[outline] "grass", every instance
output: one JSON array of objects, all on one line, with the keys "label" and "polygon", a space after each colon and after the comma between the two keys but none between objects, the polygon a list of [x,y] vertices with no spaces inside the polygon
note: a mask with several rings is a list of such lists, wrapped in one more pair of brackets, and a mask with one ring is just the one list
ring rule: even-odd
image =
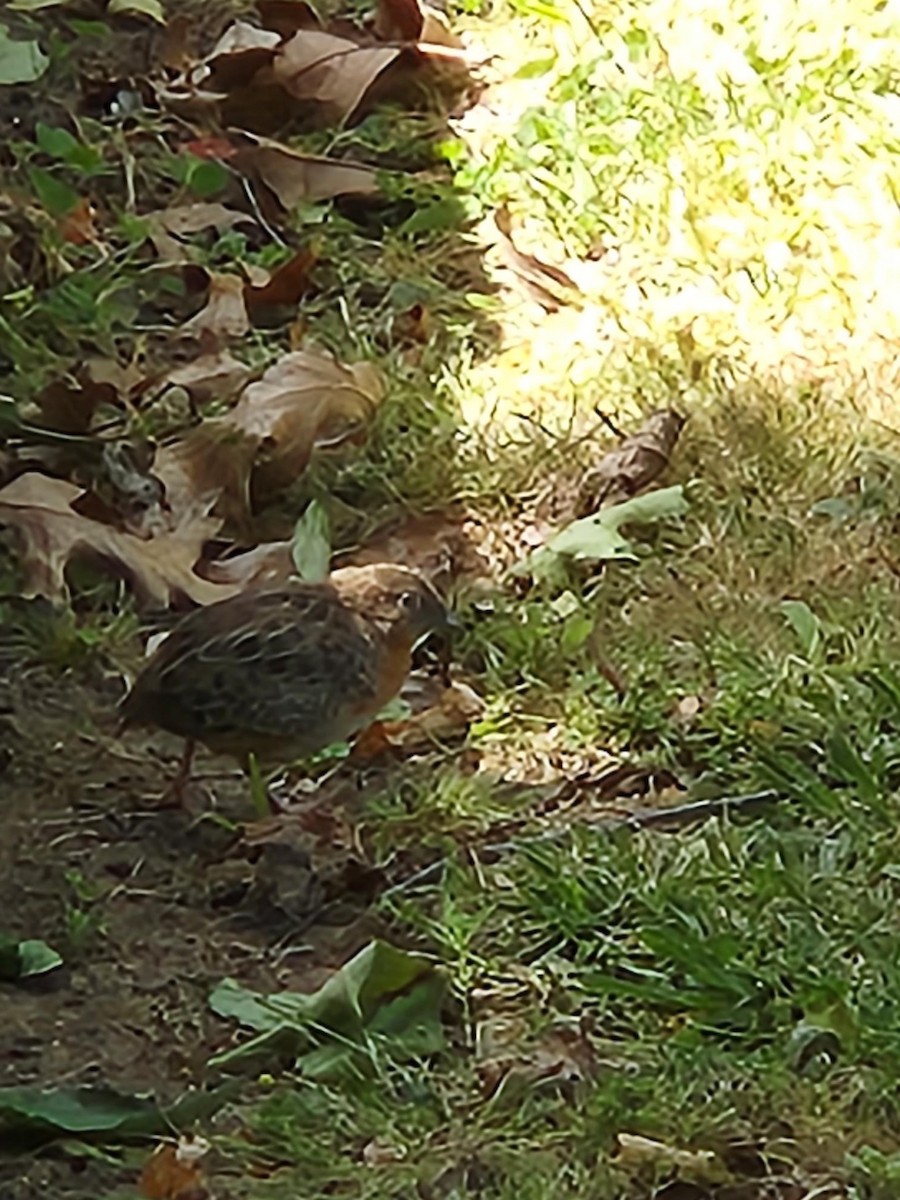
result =
[{"label": "grass", "polygon": [[[430,163],[428,184],[401,185],[377,214],[307,211],[294,220],[320,238],[320,292],[303,310],[313,335],[341,356],[375,358],[389,377],[388,402],[364,451],[316,466],[289,500],[325,495],[345,545],[394,514],[464,502],[501,540],[534,517],[537,491],[565,487],[600,456],[597,409],[632,427],[649,409],[673,402],[690,416],[671,476],[687,485],[689,516],[641,536],[638,563],[571,577],[564,592],[499,583],[459,596],[467,627],[459,657],[477,677],[488,708],[468,739],[483,771],[400,769],[362,814],[361,828],[380,862],[422,844],[447,857],[443,875],[381,903],[398,936],[436,953],[451,979],[450,1048],[431,1062],[385,1066],[353,1088],[284,1080],[244,1116],[247,1138],[224,1147],[252,1196],[574,1197],[597,1200],[660,1195],[681,1169],[661,1151],[638,1162],[616,1149],[622,1132],[714,1154],[720,1175],[748,1142],[758,1146],[764,1174],[862,1200],[897,1194],[900,969],[896,957],[900,792],[900,682],[897,630],[900,472],[894,414],[900,176],[894,98],[900,67],[896,5],[850,0],[831,6],[633,0],[617,5],[500,0],[458,12],[456,24],[498,56],[487,101],[448,129],[428,118],[373,118],[338,139],[394,168]],[[754,820],[726,819],[675,834],[592,831],[585,802],[569,812],[569,830],[482,862],[480,848],[510,819],[544,829],[527,791],[501,791],[486,768],[526,781],[593,768],[612,757],[672,772],[695,798],[776,788],[780,800]],[[111,260],[85,268],[86,250],[52,245],[68,269],[8,301],[19,397],[43,380],[45,349],[69,354],[88,326],[120,347],[131,318],[121,294],[154,310],[158,297],[136,296],[138,232],[125,222]],[[495,289],[453,258],[472,249],[471,224],[504,203],[512,210],[517,245],[568,268],[582,290],[578,303],[548,315]],[[534,1064],[564,1028],[592,1064],[543,1076]],[[229,234],[208,248],[208,263],[272,262],[272,251]],[[12,145],[12,161],[86,188],[78,171]],[[413,346],[394,335],[398,321],[421,302],[436,333]],[[148,186],[182,197],[190,178],[147,161]],[[262,331],[245,351],[262,362],[285,346],[284,331]],[[66,631],[47,656],[66,659],[85,642]],[[718,1174],[691,1194],[716,1196]]]},{"label": "grass", "polygon": [[[489,706],[469,745],[515,772],[612,753],[673,771],[697,797],[775,787],[781,799],[761,818],[718,822],[675,835],[590,832],[573,813],[568,835],[521,845],[494,865],[477,862],[477,847],[511,808],[478,777],[401,778],[369,806],[368,825],[383,858],[419,840],[442,848],[449,861],[442,880],[387,900],[388,915],[445,963],[459,1007],[459,1043],[439,1061],[380,1077],[363,1091],[280,1089],[254,1118],[261,1147],[296,1164],[258,1194],[402,1195],[644,1197],[678,1174],[663,1155],[638,1167],[613,1151],[620,1132],[719,1154],[747,1140],[768,1149],[770,1171],[814,1184],[830,1178],[858,1198],[893,1194],[900,979],[896,966],[898,723],[895,440],[886,396],[893,376],[893,313],[885,270],[896,245],[898,165],[889,94],[897,69],[895,17],[888,7],[851,3],[824,13],[793,4],[777,16],[755,0],[730,8],[667,1],[619,6],[501,5],[459,21],[503,57],[490,120],[463,119],[456,183],[484,210],[509,204],[523,248],[570,267],[584,294],[578,307],[547,315],[514,303],[494,312],[503,333],[493,353],[461,352],[442,374],[442,393],[458,412],[456,492],[498,521],[527,510],[536,481],[567,478],[597,458],[596,441],[583,439],[598,407],[626,423],[650,407],[674,401],[690,414],[675,474],[690,483],[691,513],[680,527],[662,527],[641,543],[638,567],[610,566],[599,580],[572,580],[569,595],[504,593],[469,612],[463,659],[479,669]],[[603,1069],[568,1092],[528,1075],[529,1054],[559,1022],[589,1021]],[[526,1077],[509,1104],[486,1093],[478,1065],[506,1056]],[[627,686],[620,696],[602,668],[612,664]],[[678,702],[695,697],[696,715],[679,720]],[[365,1147],[388,1147],[369,1166]]]}]

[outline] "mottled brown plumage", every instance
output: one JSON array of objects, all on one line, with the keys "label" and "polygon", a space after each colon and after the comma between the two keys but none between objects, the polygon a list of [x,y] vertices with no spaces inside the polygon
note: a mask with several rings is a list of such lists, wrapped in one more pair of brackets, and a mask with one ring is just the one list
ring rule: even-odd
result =
[{"label": "mottled brown plumage", "polygon": [[262,762],[289,762],[346,739],[369,722],[399,691],[410,669],[412,649],[425,635],[445,628],[449,615],[434,589],[413,571],[390,563],[334,571],[327,583],[313,584],[293,581],[275,589],[250,591],[195,611],[181,621],[147,662],[121,707],[122,727],[153,725],[246,763],[251,752]]}]

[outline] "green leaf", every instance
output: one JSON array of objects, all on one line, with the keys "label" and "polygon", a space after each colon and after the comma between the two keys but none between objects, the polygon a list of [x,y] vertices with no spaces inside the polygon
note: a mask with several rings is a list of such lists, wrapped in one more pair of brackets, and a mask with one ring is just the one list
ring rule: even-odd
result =
[{"label": "green leaf", "polygon": [[63,964],[63,957],[42,940],[27,940],[19,943],[19,954],[21,966],[20,977],[25,978],[44,974],[55,969]]},{"label": "green leaf", "polygon": [[821,642],[821,624],[808,605],[801,601],[788,600],[783,602],[780,607],[782,612],[796,634],[803,653],[808,660],[814,658]]},{"label": "green leaf", "polygon": [[435,1052],[444,1044],[439,1012],[446,982],[430,961],[377,940],[361,951],[312,995],[284,992],[265,997],[227,979],[212,992],[209,1004],[218,1015],[231,1017],[260,1034],[245,1045],[215,1057],[209,1065],[223,1069],[257,1070],[274,1058],[294,1060],[305,1075],[316,1078],[333,1077],[350,1067],[360,1070],[375,1046],[383,1045],[393,1056],[406,1058]]},{"label": "green leaf", "polygon": [[110,15],[120,14],[125,15],[147,16],[160,24],[165,24],[166,20],[161,0],[109,0],[107,11]]},{"label": "green leaf", "polygon": [[513,570],[517,573],[531,573],[537,578],[551,578],[558,573],[559,559],[572,558],[578,560],[636,560],[633,548],[621,532],[621,527],[629,523],[652,523],[664,518],[683,515],[687,510],[683,486],[678,485],[667,488],[659,489],[598,511],[592,515],[573,522],[552,536],[545,545]]},{"label": "green leaf", "polygon": [[331,556],[330,525],[326,509],[318,500],[312,500],[295,526],[291,550],[292,558],[297,575],[303,580],[309,582],[320,582],[328,578]]},{"label": "green leaf", "polygon": [[28,172],[30,182],[41,204],[53,217],[62,217],[73,211],[79,203],[79,196],[70,186],[42,168],[32,167]]},{"label": "green leaf", "polygon": [[238,1088],[232,1080],[211,1092],[189,1092],[170,1107],[164,1109],[150,1095],[126,1095],[107,1087],[82,1087],[42,1088],[29,1086],[0,1088],[0,1144],[19,1148],[24,1137],[46,1141],[67,1134],[100,1137],[106,1140],[171,1132],[172,1128],[186,1128],[198,1120],[209,1116],[238,1094]]},{"label": "green leaf", "polygon": [[0,935],[0,980],[12,982],[25,978],[44,974],[62,965],[63,961],[62,957],[44,942],[40,940],[17,941]]},{"label": "green leaf", "polygon": [[101,161],[101,157],[98,151],[92,147],[83,144],[65,129],[51,126],[39,122],[36,127],[36,140],[39,147],[47,154],[62,161],[79,170],[89,173],[97,169]]},{"label": "green leaf", "polygon": [[7,26],[0,25],[0,85],[8,85],[35,81],[45,72],[50,60],[41,50],[37,41],[16,41],[9,38]]},{"label": "green leaf", "polygon": [[218,162],[191,158],[185,182],[191,191],[202,198],[209,198],[220,192],[227,186],[230,177],[228,169]]},{"label": "green leaf", "polygon": [[8,10],[12,11],[31,12],[51,7],[58,7],[68,2],[68,0],[11,0],[6,6]]}]

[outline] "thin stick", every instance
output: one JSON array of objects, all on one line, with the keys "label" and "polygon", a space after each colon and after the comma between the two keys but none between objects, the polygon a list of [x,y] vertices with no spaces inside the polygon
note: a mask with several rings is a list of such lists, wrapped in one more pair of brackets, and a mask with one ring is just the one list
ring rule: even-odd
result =
[{"label": "thin stick", "polygon": [[[698,801],[675,807],[642,809],[630,814],[612,817],[583,828],[592,831],[610,832],[615,829],[628,828],[635,831],[674,825],[679,827],[710,818],[724,816],[734,812],[746,812],[778,801],[780,797],[773,789],[739,796],[722,797]],[[481,862],[492,863],[505,854],[530,847],[562,841],[572,833],[573,825],[536,836],[485,845],[481,852]],[[447,864],[447,859],[440,859],[382,893],[383,898],[438,880]]]}]

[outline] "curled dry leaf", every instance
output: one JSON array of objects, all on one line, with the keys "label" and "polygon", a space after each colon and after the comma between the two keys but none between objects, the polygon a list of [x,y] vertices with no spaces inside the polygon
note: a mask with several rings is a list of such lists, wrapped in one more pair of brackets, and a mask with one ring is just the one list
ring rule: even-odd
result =
[{"label": "curled dry leaf", "polygon": [[242,337],[250,327],[244,296],[245,283],[240,276],[212,272],[209,277],[209,290],[206,304],[201,310],[181,326],[181,334],[200,338],[208,334],[217,341],[222,341]]},{"label": "curled dry leaf", "polygon": [[705,1182],[725,1182],[729,1174],[719,1157],[713,1151],[688,1151],[637,1135],[622,1133],[617,1135],[618,1148],[617,1161],[634,1169],[645,1165],[662,1166],[676,1169],[680,1176]]},{"label": "curled dry leaf", "polygon": [[687,419],[673,409],[665,409],[653,413],[637,432],[625,438],[617,448],[606,454],[594,468],[587,472],[582,482],[578,500],[578,515],[583,515],[607,504],[617,503],[645,489],[665,471]]},{"label": "curled dry leaf", "polygon": [[410,754],[426,751],[436,744],[464,736],[470,725],[484,713],[484,702],[472,688],[461,682],[454,682],[438,690],[433,680],[411,676],[401,694],[402,699],[418,710],[406,719],[393,721],[376,721],[356,739],[352,753],[353,761],[370,761],[389,751]]},{"label": "curled dry leaf", "polygon": [[311,288],[310,273],[317,260],[315,252],[308,247],[298,252],[257,285],[246,285],[244,293],[245,304],[250,318],[255,322],[268,310],[282,306],[295,304]]},{"label": "curled dry leaf", "polygon": [[385,41],[419,41],[424,25],[424,16],[417,0],[377,0],[374,30],[377,37]]},{"label": "curled dry leaf", "polygon": [[227,419],[232,427],[254,439],[259,447],[264,445],[265,455],[254,466],[254,490],[269,494],[293,483],[305,469],[314,448],[334,448],[359,435],[372,420],[384,394],[381,378],[376,368],[367,362],[345,366],[323,351],[299,350],[288,354],[267,370],[259,381],[248,385]]},{"label": "curled dry leaf", "polygon": [[485,1097],[496,1101],[501,1098],[514,1100],[520,1096],[523,1088],[534,1089],[537,1085],[550,1083],[559,1088],[567,1088],[597,1078],[600,1064],[586,1028],[581,1027],[562,1026],[547,1030],[537,1044],[512,1052],[511,1046],[507,1053],[483,1059],[478,1066]]},{"label": "curled dry leaf", "polygon": [[395,61],[400,52],[396,48],[373,46],[360,46],[349,40],[316,30],[301,30],[283,44],[272,65],[273,76],[287,92],[300,101],[317,103],[321,108],[323,122],[340,124],[347,120],[359,106],[368,90],[382,72]]},{"label": "curled dry leaf", "polygon": [[176,529],[147,541],[78,514],[72,505],[84,495],[81,489],[67,482],[30,472],[17,478],[0,491],[0,524],[11,527],[21,539],[24,597],[41,596],[55,602],[67,599],[66,569],[74,559],[87,558],[102,561],[128,579],[140,604],[162,609],[186,598],[203,605],[232,594],[235,589],[214,584],[196,574],[193,568],[201,556],[204,544],[216,534],[222,522],[197,511],[183,518]]},{"label": "curled dry leaf", "polygon": [[373,195],[379,192],[375,169],[349,160],[338,160],[324,156],[302,155],[270,139],[258,138],[253,144],[245,146],[235,153],[232,160],[234,167],[250,178],[265,185],[274,195],[284,209],[289,210],[303,203],[310,203],[345,195]]},{"label": "curled dry leaf", "polygon": [[146,217],[150,227],[150,239],[161,260],[172,262],[180,262],[190,258],[190,248],[176,239],[213,227],[220,234],[240,224],[255,224],[254,219],[247,214],[230,209],[219,203],[208,202],[176,206],[148,213]]},{"label": "curled dry leaf", "polygon": [[215,583],[233,586],[240,591],[250,587],[275,587],[285,583],[294,572],[292,553],[292,540],[264,543],[252,549],[228,558],[215,560],[201,565],[200,569],[204,577]]},{"label": "curled dry leaf", "polygon": [[315,448],[334,448],[360,435],[371,420],[383,396],[383,385],[376,369],[368,362],[347,366],[322,351],[303,350],[290,353],[267,370],[260,380],[245,388],[234,408],[226,416],[204,422],[182,439],[157,451],[154,472],[163,481],[170,506],[176,515],[217,499],[216,510],[223,518],[240,522],[249,511],[251,491],[255,499],[266,497],[295,481],[304,471]]}]

